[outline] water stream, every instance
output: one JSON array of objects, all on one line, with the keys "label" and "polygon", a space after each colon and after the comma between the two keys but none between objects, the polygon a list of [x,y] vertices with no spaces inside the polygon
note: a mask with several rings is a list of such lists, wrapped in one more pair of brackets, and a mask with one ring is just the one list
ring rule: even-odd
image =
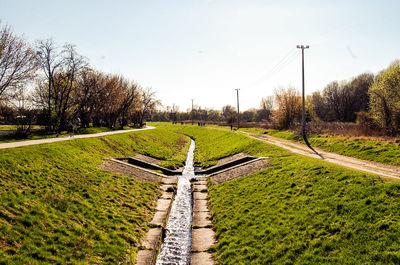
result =
[{"label": "water stream", "polygon": [[185,166],[182,175],[178,175],[177,193],[173,202],[166,229],[166,236],[161,246],[159,254],[156,263],[157,265],[176,264],[190,264],[191,236],[192,206],[191,186],[190,180],[194,175],[193,157],[194,155],[195,143],[192,139],[188,153]]}]

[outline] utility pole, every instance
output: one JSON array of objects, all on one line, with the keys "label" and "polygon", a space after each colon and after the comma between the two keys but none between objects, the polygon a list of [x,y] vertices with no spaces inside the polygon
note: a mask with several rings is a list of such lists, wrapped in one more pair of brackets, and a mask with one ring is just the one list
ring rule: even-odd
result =
[{"label": "utility pole", "polygon": [[192,103],[192,109],[191,114],[192,122],[192,126],[194,124],[194,120],[193,117],[194,119],[193,114],[193,103],[194,99],[191,99]]},{"label": "utility pole", "polygon": [[239,103],[239,91],[240,89],[238,88],[236,89],[235,89],[237,93],[237,113],[238,111],[237,118],[237,126],[239,130],[240,124],[240,118]]},{"label": "utility pole", "polygon": [[302,50],[302,135],[305,142],[307,146],[317,154],[322,157],[322,156],[317,153],[311,146],[306,136],[306,122],[305,103],[305,87],[304,68],[304,50],[309,48],[309,45],[297,45],[297,49],[298,48]]},{"label": "utility pole", "polygon": [[310,47],[307,45],[297,45],[297,49],[298,48],[302,50],[302,132],[303,138],[305,137],[306,129],[305,110],[305,89],[304,70],[304,49],[306,49]]}]

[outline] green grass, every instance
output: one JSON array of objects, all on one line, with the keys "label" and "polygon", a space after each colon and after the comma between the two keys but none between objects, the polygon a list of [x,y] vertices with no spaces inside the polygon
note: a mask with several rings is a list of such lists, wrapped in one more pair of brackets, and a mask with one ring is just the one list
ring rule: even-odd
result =
[{"label": "green grass", "polygon": [[183,163],[189,143],[188,138],[162,129],[158,129],[96,138],[92,138],[2,150],[0,156],[0,264],[101,264],[133,263],[140,243],[148,227],[154,211],[156,197],[160,192],[156,184],[139,182],[130,178],[97,169],[105,157],[124,157],[140,153]]},{"label": "green grass", "polygon": [[[0,125],[0,131],[16,131],[17,129],[17,125]],[[45,127],[38,125],[32,125],[32,129],[36,129],[35,130],[39,129],[43,129]]]},{"label": "green grass", "polygon": [[[319,148],[323,150],[357,158],[396,166],[400,166],[400,144],[398,143],[381,140],[365,139],[356,138],[323,134],[321,135],[309,135],[308,139],[311,145]],[[293,132],[289,131],[266,130],[264,129],[253,128],[247,129],[248,128],[240,130],[256,134],[267,134],[272,136],[303,143],[305,143],[301,136]]]},{"label": "green grass", "polygon": [[219,185],[213,185],[210,190],[212,217],[217,234],[218,242],[214,249],[216,259],[223,264],[286,264],[397,264],[400,260],[399,228],[400,208],[400,184],[384,182],[376,177],[339,168],[320,161],[293,155],[291,156],[271,159],[271,167],[261,172]]},{"label": "green grass", "polygon": [[15,125],[0,125],[0,131],[12,131],[16,130],[17,126]]},{"label": "green grass", "polygon": [[[200,127],[196,125],[172,125],[165,123],[151,123],[152,126],[157,126],[157,128],[163,128],[187,135],[195,139],[196,143],[195,156],[194,158],[195,166],[199,166],[205,168],[215,165],[218,159],[230,156],[242,152],[247,153],[251,152],[258,143],[258,141],[249,138],[241,135],[234,134],[228,131],[205,127]],[[274,149],[276,152],[271,152],[271,155],[279,155],[282,153],[280,149]]]},{"label": "green grass", "polygon": [[[197,150],[196,154],[198,161],[207,164],[207,155],[212,151],[212,159],[237,152],[243,151],[253,155],[273,157],[269,160],[271,167],[251,175],[217,185],[211,184],[209,195],[213,223],[217,238],[217,244],[210,249],[219,264],[398,264],[400,260],[400,222],[400,184],[396,182],[388,182],[376,176],[346,169],[326,162],[293,154],[271,145],[220,129],[209,129],[192,126],[171,127],[162,125],[189,134],[196,139]],[[224,135],[228,140],[219,139]]]},{"label": "green grass", "polygon": [[[46,132],[42,126],[34,125],[33,128],[34,129],[30,135],[26,137],[22,137],[15,134],[16,126],[14,125],[0,125],[0,131],[7,132],[7,131],[10,133],[0,134],[0,143],[5,143],[18,141],[33,140],[50,138],[59,137],[68,137],[73,134],[67,131],[63,131],[58,135],[53,132]],[[114,131],[106,127],[90,127],[88,128],[80,128],[75,131],[73,135],[88,134],[99,133],[103,132]],[[122,130],[127,130],[134,129],[134,127],[125,126]],[[116,129],[120,131],[120,128]]]}]

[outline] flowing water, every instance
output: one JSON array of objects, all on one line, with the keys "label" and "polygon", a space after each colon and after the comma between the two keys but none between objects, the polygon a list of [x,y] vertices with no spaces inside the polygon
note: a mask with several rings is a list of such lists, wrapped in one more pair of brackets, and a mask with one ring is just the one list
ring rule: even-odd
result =
[{"label": "flowing water", "polygon": [[194,177],[194,172],[193,159],[195,146],[195,142],[191,139],[191,143],[186,161],[185,167],[181,176],[178,176],[177,193],[173,202],[166,229],[166,236],[161,246],[159,255],[158,255],[156,263],[157,265],[176,264],[190,264],[191,236],[192,206],[191,186],[190,179]]}]

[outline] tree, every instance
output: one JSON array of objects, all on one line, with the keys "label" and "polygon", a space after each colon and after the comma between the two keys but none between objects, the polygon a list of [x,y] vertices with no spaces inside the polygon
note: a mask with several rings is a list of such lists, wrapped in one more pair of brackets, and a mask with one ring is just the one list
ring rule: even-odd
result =
[{"label": "tree", "polygon": [[277,106],[277,110],[274,114],[273,120],[276,126],[280,129],[287,129],[294,125],[295,123],[300,121],[302,111],[301,98],[298,91],[294,87],[282,88],[282,87],[275,90],[274,95],[275,93],[275,101]]},{"label": "tree", "polygon": [[208,119],[212,121],[220,121],[221,119],[221,113],[220,111],[211,109],[211,110],[208,111]]},{"label": "tree", "polygon": [[388,135],[394,135],[399,132],[400,127],[400,60],[395,60],[389,67],[378,74],[375,81],[369,90],[370,100],[370,109],[376,119]]},{"label": "tree", "polygon": [[227,123],[231,124],[235,122],[236,120],[236,110],[233,106],[229,105],[224,105],[222,109],[222,115]]},{"label": "tree", "polygon": [[358,112],[368,110],[368,103],[369,99],[368,90],[374,79],[373,74],[368,73],[364,73],[348,81],[343,81],[339,82],[335,81],[328,84],[323,91],[323,99],[319,98],[317,94],[315,94],[312,100],[312,108],[322,120],[327,121],[335,120],[343,122],[355,122]]},{"label": "tree", "polygon": [[363,73],[352,79],[348,84],[350,91],[351,102],[350,107],[350,120],[353,121],[356,119],[356,113],[363,111],[367,111],[369,108],[369,95],[368,91],[374,81],[374,74],[370,73]]},{"label": "tree", "polygon": [[142,128],[144,124],[144,120],[149,116],[150,116],[153,111],[155,111],[156,107],[160,104],[160,101],[156,99],[155,95],[155,91],[151,90],[153,89],[149,87],[148,88],[142,89],[139,93],[139,104],[138,109],[136,112],[136,118],[137,124]]},{"label": "tree", "polygon": [[11,93],[9,93],[8,101],[12,107],[16,110],[16,114],[15,119],[13,123],[17,125],[17,135],[20,137],[26,137],[31,134],[32,125],[36,117],[32,102],[32,98],[26,86],[21,85],[13,89]]},{"label": "tree", "polygon": [[310,98],[310,109],[315,120],[316,119],[320,119],[324,121],[329,121],[330,117],[330,111],[331,111],[327,103],[326,98],[322,96],[320,91],[315,91],[317,92],[313,92]]},{"label": "tree", "polygon": [[269,121],[271,118],[271,116],[273,108],[273,98],[271,95],[270,97],[266,97],[262,98],[260,103],[260,107],[257,111],[257,115],[256,120],[259,121],[265,120]]},{"label": "tree", "polygon": [[243,112],[241,116],[242,116],[243,121],[250,122],[254,122],[256,118],[257,112],[257,110],[253,108],[249,109]]},{"label": "tree", "polygon": [[46,78],[47,88],[47,94],[42,91],[41,93],[47,100],[48,122],[48,128],[59,133],[62,129],[66,129],[67,121],[67,111],[71,104],[71,96],[76,85],[76,80],[81,70],[85,68],[87,65],[86,59],[76,52],[75,46],[69,44],[65,44],[61,52],[51,39],[37,42],[37,57]]},{"label": "tree", "polygon": [[0,99],[7,90],[7,89],[20,87],[31,81],[35,75],[38,67],[38,63],[36,60],[35,52],[22,38],[15,36],[8,25],[0,28]]},{"label": "tree", "polygon": [[345,84],[344,82],[340,83],[336,81],[333,81],[326,86],[323,91],[323,94],[327,104],[332,112],[334,119],[335,120],[344,121],[345,119],[345,115],[347,111],[346,107],[348,106],[347,102],[348,100],[347,89],[345,89]]},{"label": "tree", "polygon": [[[128,124],[128,115],[132,113],[130,111],[135,99],[138,98],[139,89],[139,85],[136,83],[125,80],[122,87],[122,94],[121,92],[122,100],[120,106],[119,113],[120,111],[120,119],[121,119],[120,123],[121,129]],[[155,107],[154,105],[153,110]]]}]

